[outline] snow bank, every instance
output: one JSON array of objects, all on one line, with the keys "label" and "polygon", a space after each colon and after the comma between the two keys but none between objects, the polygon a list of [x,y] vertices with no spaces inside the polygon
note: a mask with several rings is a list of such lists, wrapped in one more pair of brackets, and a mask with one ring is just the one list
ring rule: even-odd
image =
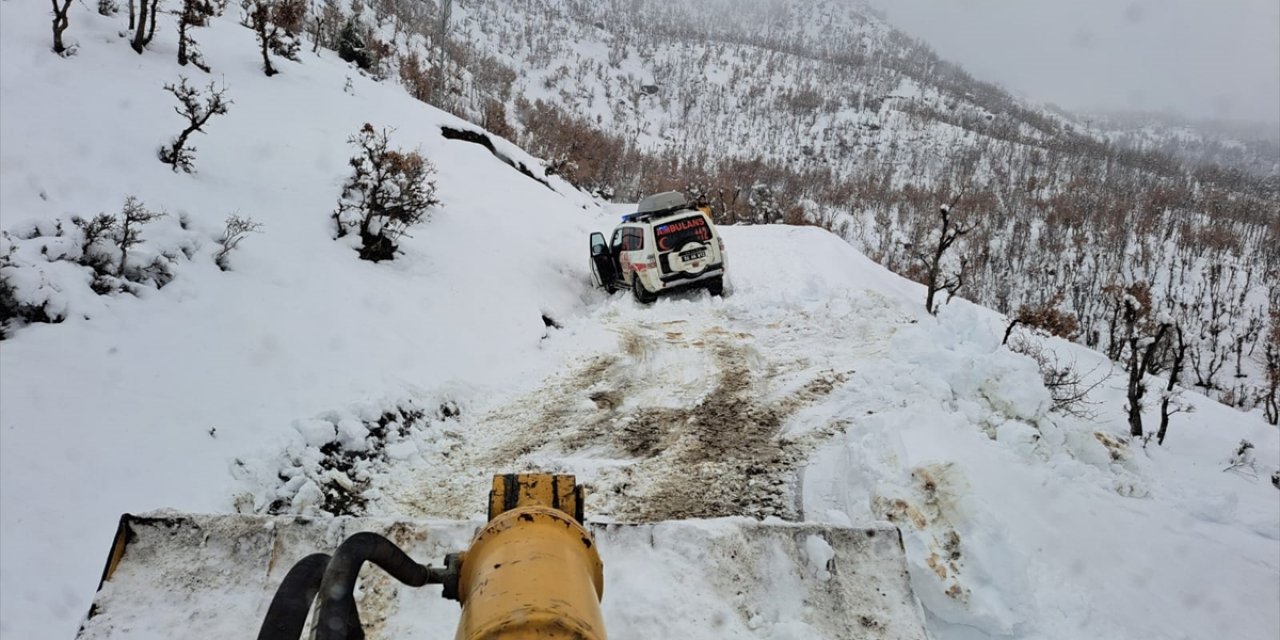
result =
[{"label": "snow bank", "polygon": [[[883,517],[903,528],[914,589],[928,613],[931,632],[939,637],[1057,638],[1208,637],[1224,633],[1233,637],[1270,638],[1280,631],[1280,612],[1266,603],[1280,602],[1280,541],[1273,528],[1280,520],[1280,502],[1266,474],[1223,473],[1233,442],[1251,438],[1268,457],[1257,469],[1275,469],[1280,448],[1275,430],[1250,417],[1195,395],[1198,413],[1174,415],[1166,448],[1128,440],[1119,380],[1095,393],[1099,419],[1093,423],[1048,412],[1047,395],[1030,360],[1000,349],[990,313],[959,302],[944,310],[940,319],[901,328],[886,358],[864,361],[856,383],[834,392],[827,409],[860,417],[816,454],[805,471],[805,512],[829,523]],[[1088,370],[1102,359],[1097,354],[1057,340],[1053,345]],[[1146,412],[1149,429],[1159,414]]]}]

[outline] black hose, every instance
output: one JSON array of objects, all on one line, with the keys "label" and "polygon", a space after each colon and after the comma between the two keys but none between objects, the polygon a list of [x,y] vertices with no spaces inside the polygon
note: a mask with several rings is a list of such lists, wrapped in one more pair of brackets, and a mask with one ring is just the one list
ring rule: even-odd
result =
[{"label": "black hose", "polygon": [[308,556],[296,563],[284,577],[273,598],[257,638],[261,640],[299,640],[303,631],[307,615],[318,591],[326,568],[330,561],[330,555],[322,553],[317,553]]},{"label": "black hose", "polygon": [[410,586],[419,587],[428,583],[431,573],[428,568],[415,562],[391,541],[380,535],[370,532],[361,532],[348,537],[334,553],[325,570],[320,587],[318,609],[313,626],[315,640],[363,640],[364,635],[354,597],[354,589],[359,570],[365,561],[372,562],[397,580]]}]

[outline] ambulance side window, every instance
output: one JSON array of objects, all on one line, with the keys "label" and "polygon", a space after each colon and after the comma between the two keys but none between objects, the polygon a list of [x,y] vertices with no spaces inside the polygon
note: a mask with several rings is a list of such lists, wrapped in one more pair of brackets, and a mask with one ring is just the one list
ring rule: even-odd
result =
[{"label": "ambulance side window", "polygon": [[638,228],[628,228],[623,230],[622,241],[622,249],[626,251],[642,250],[644,243],[644,239],[643,230]]}]

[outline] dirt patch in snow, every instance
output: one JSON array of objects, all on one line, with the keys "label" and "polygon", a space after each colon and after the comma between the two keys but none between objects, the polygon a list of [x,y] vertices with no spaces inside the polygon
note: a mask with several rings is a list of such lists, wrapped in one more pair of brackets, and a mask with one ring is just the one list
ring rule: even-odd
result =
[{"label": "dirt patch in snow", "polygon": [[[539,457],[556,452],[574,456],[588,451],[628,462],[603,469],[589,482],[597,503],[592,510],[621,520],[644,521],[740,515],[800,520],[797,469],[818,442],[845,428],[842,423],[821,426],[793,439],[782,436],[784,427],[799,409],[821,400],[847,379],[848,373],[821,372],[797,388],[779,392],[772,375],[775,370],[752,345],[752,335],[713,327],[696,336],[659,325],[619,331],[619,356],[599,356],[534,396],[521,399],[517,405],[539,407],[529,419],[531,426],[509,443],[507,453]],[[705,374],[691,380],[654,374],[655,367],[638,366],[648,359],[664,363],[675,350],[695,350],[705,357]],[[696,396],[672,406],[658,406],[646,400],[683,394]],[[499,420],[514,418],[522,412],[515,410],[495,415]],[[699,387],[711,389],[698,396],[689,389]]]},{"label": "dirt patch in snow", "polygon": [[[567,357],[560,370],[543,380],[534,390],[483,408],[473,403],[467,415],[451,421],[449,442],[430,440],[434,428],[413,434],[419,454],[394,465],[372,483],[366,512],[412,517],[473,518],[482,516],[492,474],[529,471],[576,474],[588,493],[588,513],[598,521],[644,522],[729,516],[804,520],[800,472],[816,448],[850,424],[819,405],[846,382],[853,372],[817,365],[812,358],[830,360],[828,336],[801,321],[769,324],[731,309],[711,309],[705,315],[676,319],[626,313],[602,314],[600,329],[616,335],[614,347]],[[797,348],[812,340],[819,341],[816,349]],[[861,339],[854,349],[878,342]]]},{"label": "dirt patch in snow", "polygon": [[917,467],[912,472],[913,483],[909,491],[900,496],[877,495],[873,497],[872,507],[877,516],[898,525],[906,536],[916,536],[924,542],[927,554],[924,558],[925,565],[937,576],[941,590],[950,598],[963,602],[969,601],[970,589],[964,586],[965,560],[961,537],[953,523],[959,510],[955,499],[963,490],[964,480],[950,462]]}]

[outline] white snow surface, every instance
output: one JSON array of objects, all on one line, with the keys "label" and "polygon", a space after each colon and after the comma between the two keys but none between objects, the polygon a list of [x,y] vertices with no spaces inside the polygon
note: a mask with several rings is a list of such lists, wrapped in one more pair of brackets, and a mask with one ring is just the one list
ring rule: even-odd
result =
[{"label": "white snow surface", "polygon": [[[1275,427],[1187,392],[1195,413],[1175,415],[1165,446],[1128,440],[1118,375],[1094,393],[1096,421],[1056,415],[1032,361],[1001,348],[1002,317],[957,299],[934,318],[922,312],[923,288],[887,272],[831,234],[810,228],[724,228],[731,272],[729,296],[684,293],[647,306],[589,289],[586,233],[612,228],[613,213],[554,177],[549,188],[520,174],[477,145],[442,139],[440,124],[476,128],[411,99],[401,88],[367,79],[329,53],[278,64],[281,75],[263,77],[252,32],[225,16],[196,34],[215,76],[176,66],[173,22],[165,17],[153,48],[139,57],[117,33],[125,23],[74,5],[70,32],[80,51],[67,60],[49,52],[48,8],[35,2],[3,2],[0,7],[0,226],[9,231],[117,210],[127,194],[171,215],[146,230],[148,241],[189,247],[167,287],[97,297],[66,263],[43,259],[37,240],[20,241],[23,284],[66,312],[64,323],[26,326],[0,345],[0,637],[17,639],[72,638],[88,610],[119,514],[165,508],[186,512],[262,511],[282,499],[290,512],[311,513],[323,501],[319,447],[335,441],[351,452],[374,446],[367,422],[401,406],[456,408],[388,438],[386,452],[335,483],[365,483],[369,516],[471,519],[481,514],[489,473],[529,468],[576,473],[589,490],[588,516],[600,522],[737,515],[843,525],[889,520],[902,529],[911,581],[933,638],[1277,638],[1280,630],[1280,495],[1267,479],[1280,465],[1280,442]],[[333,241],[330,216],[347,171],[348,138],[365,122],[394,128],[393,145],[419,149],[437,165],[441,205],[401,243],[404,254],[388,264],[361,262],[348,243]],[[698,637],[794,637],[805,608],[787,581],[825,579],[831,547],[806,538],[795,572],[775,572],[777,597],[750,611],[720,590],[689,588],[679,613],[716,612],[728,622]],[[196,174],[175,174],[154,155],[182,126],[161,85],[182,75],[225,83],[234,105],[196,138]],[[619,637],[669,637],[672,612],[656,608],[669,584],[644,582],[645,567],[622,564],[605,572],[637,606],[606,621],[627,628]],[[234,211],[263,223],[220,271],[211,259],[223,219]],[[677,490],[716,477],[742,482],[753,501],[739,505]],[[762,429],[747,438],[739,421],[694,433],[699,411],[714,409]],[[1105,359],[1073,344],[1050,342],[1087,372]],[[1253,467],[1223,471],[1242,438],[1256,445]],[[504,152],[536,170],[539,162],[499,139]],[[681,555],[694,562],[712,549],[691,542]],[[710,436],[726,457],[697,456]],[[750,480],[735,476],[747,465],[764,469]]]}]

